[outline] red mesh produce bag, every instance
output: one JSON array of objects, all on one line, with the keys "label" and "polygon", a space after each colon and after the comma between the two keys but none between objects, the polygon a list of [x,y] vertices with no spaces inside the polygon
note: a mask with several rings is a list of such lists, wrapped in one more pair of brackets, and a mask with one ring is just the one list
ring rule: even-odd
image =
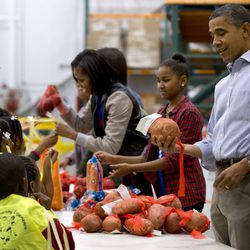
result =
[{"label": "red mesh produce bag", "polygon": [[[54,108],[60,106],[58,105],[62,104],[61,98],[57,89],[56,86],[52,85],[48,85],[36,108],[39,115],[44,116],[46,115],[46,112],[50,112],[54,110]],[[61,107],[60,111],[63,112],[63,105],[61,105]]]},{"label": "red mesh produce bag", "polygon": [[152,139],[156,136],[164,136],[162,137],[166,138],[169,136],[174,139],[177,137],[178,138],[178,142],[176,143],[180,146],[179,159],[180,172],[179,185],[178,196],[181,197],[185,196],[185,183],[184,170],[183,161],[184,157],[183,152],[184,148],[180,140],[180,137],[181,133],[178,126],[176,122],[171,119],[167,118],[157,118],[152,124],[149,128],[149,134],[150,132]]},{"label": "red mesh produce bag", "polygon": [[208,218],[205,214],[201,213],[191,210],[185,212],[181,210],[176,210],[176,212],[182,219],[179,224],[180,225],[184,227],[184,228],[187,232],[191,232],[191,236],[195,238],[199,238],[200,239],[205,237],[202,233],[209,229],[210,225],[210,222]]},{"label": "red mesh produce bag", "polygon": [[128,218],[125,222],[125,226],[128,231],[132,234],[141,236],[148,235],[152,232],[154,227],[153,224],[150,220],[142,218],[138,216],[129,216],[132,218]]}]

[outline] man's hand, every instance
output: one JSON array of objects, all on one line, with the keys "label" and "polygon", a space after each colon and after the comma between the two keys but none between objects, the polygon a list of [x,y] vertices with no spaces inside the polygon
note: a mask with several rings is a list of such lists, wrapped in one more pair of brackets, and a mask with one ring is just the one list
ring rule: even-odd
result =
[{"label": "man's hand", "polygon": [[110,165],[110,167],[112,170],[110,173],[109,177],[113,177],[120,176],[120,177],[130,174],[132,172],[130,168],[130,165],[126,163],[122,163],[118,164]]},{"label": "man's hand", "polygon": [[58,135],[74,140],[76,140],[77,136],[77,132],[75,130],[68,126],[62,123],[56,123],[55,132],[56,135]]},{"label": "man's hand", "polygon": [[173,153],[179,153],[180,151],[180,146],[176,144],[178,139],[177,137],[175,138],[173,138],[169,136],[165,137],[161,134],[157,135],[153,135],[151,138],[152,143],[157,146],[160,147],[158,148],[164,152]]},{"label": "man's hand", "polygon": [[219,191],[227,191],[236,188],[241,182],[244,178],[248,172],[248,168],[246,167],[247,161],[248,160],[244,159],[232,165],[221,172],[216,178],[214,183],[214,187]]}]

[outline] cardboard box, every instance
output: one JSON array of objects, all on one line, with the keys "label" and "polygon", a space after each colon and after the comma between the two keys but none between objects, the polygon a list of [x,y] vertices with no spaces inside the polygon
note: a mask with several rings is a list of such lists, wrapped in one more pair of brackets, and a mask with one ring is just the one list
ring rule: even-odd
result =
[{"label": "cardboard box", "polygon": [[150,19],[130,19],[128,21],[127,44],[127,48],[126,53],[128,66],[134,68],[153,68],[158,66],[160,62],[160,20]]},{"label": "cardboard box", "polygon": [[105,47],[115,47],[119,49],[122,49],[121,38],[121,21],[116,19],[100,19],[90,18],[89,21],[89,31],[88,36],[87,47],[93,49],[99,49]]}]

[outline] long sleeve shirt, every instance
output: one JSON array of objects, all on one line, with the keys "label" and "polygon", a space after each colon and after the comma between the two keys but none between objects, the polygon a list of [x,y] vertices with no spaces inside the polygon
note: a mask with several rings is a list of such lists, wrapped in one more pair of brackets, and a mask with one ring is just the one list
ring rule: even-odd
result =
[{"label": "long sleeve shirt", "polygon": [[[191,144],[201,140],[203,123],[202,118],[200,113],[197,109],[191,102],[188,97],[185,96],[168,115],[170,119],[174,120],[178,125],[180,129],[181,133],[180,139],[182,143],[189,143]],[[205,181],[200,164],[197,158],[186,155],[184,157],[184,161],[185,183],[186,193],[185,197],[179,197],[184,208],[191,206],[200,202],[204,202],[205,198],[206,188]],[[173,154],[165,153],[164,155],[165,161],[164,178],[167,194],[173,194],[177,195],[178,191],[179,181],[180,176],[179,173],[179,154]],[[148,161],[154,160],[158,158],[158,147],[154,146],[151,142],[149,142],[146,155]],[[148,179],[150,183],[154,184],[157,180],[157,176],[156,172],[147,172],[143,174]],[[166,115],[167,105],[158,111],[164,118]],[[155,192],[158,192],[157,187]]]},{"label": "long sleeve shirt", "polygon": [[113,154],[117,154],[120,149],[123,142],[130,118],[132,114],[133,108],[133,104],[129,97],[122,91],[116,91],[109,96],[106,103],[106,109],[108,113],[107,123],[105,129],[105,136],[102,138],[91,135],[86,135],[93,127],[93,118],[91,110],[91,100],[87,103],[86,108],[80,118],[70,107],[61,117],[74,129],[79,132],[77,136],[76,143],[80,145],[93,152],[100,150],[102,150]]},{"label": "long sleeve shirt", "polygon": [[200,149],[202,153],[202,165],[209,170],[215,170],[215,162],[216,160],[246,157],[250,158],[250,72],[250,50],[249,50],[231,64],[228,64],[229,75],[219,81],[215,88],[215,94],[214,103],[210,118],[208,125],[208,139],[195,143]]}]

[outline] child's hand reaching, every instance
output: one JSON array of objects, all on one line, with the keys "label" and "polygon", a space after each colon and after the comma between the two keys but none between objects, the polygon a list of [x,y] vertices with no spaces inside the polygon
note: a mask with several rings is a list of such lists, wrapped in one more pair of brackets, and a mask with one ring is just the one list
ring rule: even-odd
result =
[{"label": "child's hand reaching", "polygon": [[58,151],[57,151],[54,149],[50,149],[46,158],[50,159],[52,162],[52,164],[54,164],[58,158]]},{"label": "child's hand reaching", "polygon": [[97,151],[94,155],[96,156],[101,163],[109,165],[111,164],[115,164],[118,163],[117,160],[117,156],[103,151]]},{"label": "child's hand reaching", "polygon": [[52,199],[54,194],[54,189],[52,177],[52,167],[53,165],[56,161],[58,157],[58,153],[56,150],[52,149],[50,149],[47,154],[45,159],[44,164],[42,168],[43,173],[42,182],[42,192]]},{"label": "child's hand reaching", "polygon": [[48,210],[52,209],[51,208],[51,204],[52,204],[51,198],[44,194],[40,192],[38,193],[32,193],[30,197],[36,200],[37,201],[44,207]]},{"label": "child's hand reaching", "polygon": [[120,177],[130,174],[132,172],[133,172],[130,168],[130,164],[126,163],[120,163],[118,164],[110,165],[110,167],[112,170],[109,175],[109,177],[115,177],[120,176]]},{"label": "child's hand reaching", "polygon": [[35,150],[36,151],[40,154],[42,154],[43,151],[48,148],[52,147],[57,143],[58,137],[59,136],[54,135],[51,135],[47,136],[44,138],[43,139],[39,144]]}]

